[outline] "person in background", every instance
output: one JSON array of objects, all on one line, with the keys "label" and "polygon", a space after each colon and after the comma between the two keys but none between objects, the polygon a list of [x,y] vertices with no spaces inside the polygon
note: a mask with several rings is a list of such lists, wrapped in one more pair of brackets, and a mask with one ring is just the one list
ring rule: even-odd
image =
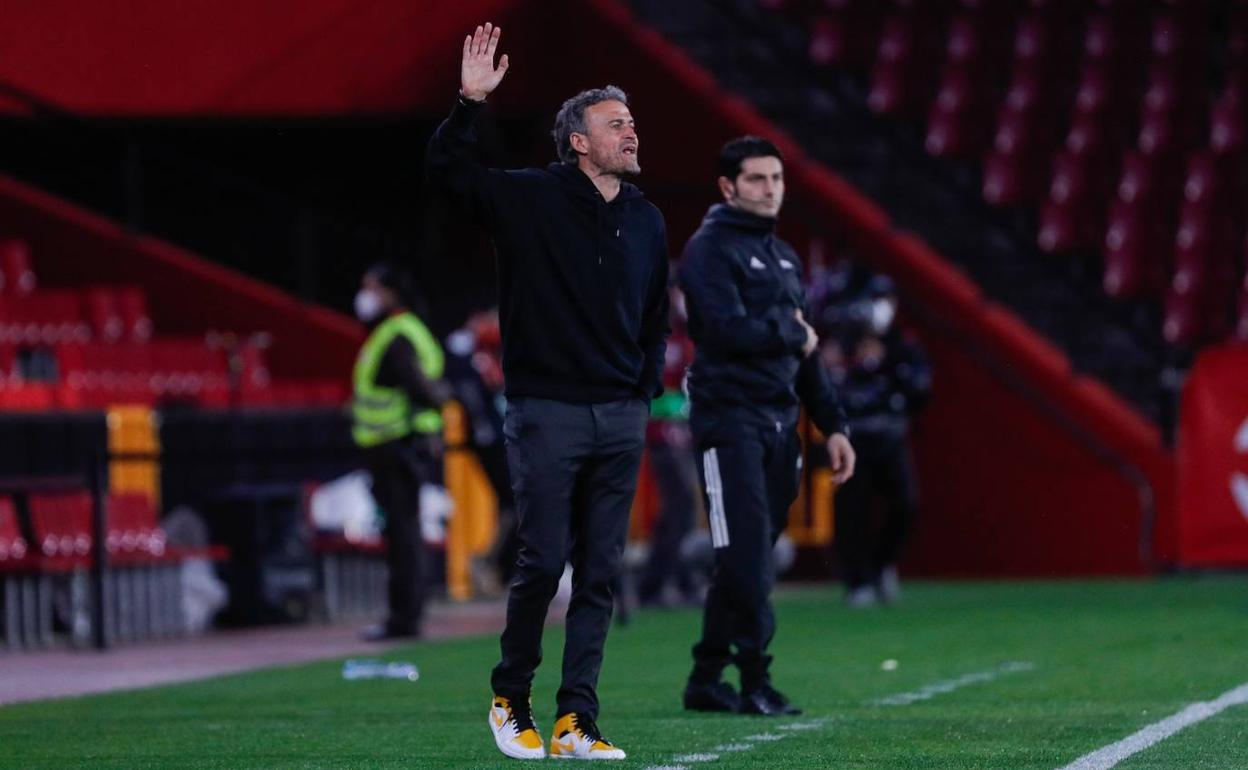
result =
[{"label": "person in background", "polygon": [[[698,478],[688,422],[688,399],[683,389],[685,373],[693,357],[693,346],[687,334],[683,294],[673,285],[669,290],[672,332],[667,345],[663,377],[664,393],[651,403],[651,416],[646,435],[651,467],[659,490],[660,509],[653,528],[650,553],[642,573],[638,593],[642,606],[697,602],[699,598],[693,578],[681,558],[682,543],[694,526],[697,501]],[[670,599],[664,592],[675,592],[676,599]]]},{"label": "person in background", "polygon": [[507,466],[503,433],[503,417],[505,410],[501,364],[498,358],[499,330],[496,310],[474,313],[465,324],[447,336],[447,379],[464,410],[467,422],[467,445],[475,455],[496,496],[498,511],[497,535],[490,554],[474,567],[474,580],[479,590],[487,594],[498,594],[511,578],[517,549],[513,491]]},{"label": "person in background", "polygon": [[419,637],[424,603],[424,565],[420,524],[420,488],[427,481],[440,483],[442,404],[450,398],[450,388],[443,382],[444,356],[436,339],[409,308],[414,298],[410,278],[391,263],[379,263],[367,269],[355,299],[355,315],[369,327],[369,335],[358,355],[353,372],[353,439],[364,452],[366,465],[372,477],[372,494],[384,514],[387,547],[389,612],[384,621],[363,630],[362,638],[371,641]]},{"label": "person in background", "polygon": [[[699,453],[715,562],[712,583],[706,599],[701,638],[692,649],[694,664],[683,695],[685,709],[771,715],[801,713],[771,684],[769,647],[777,625],[770,597],[775,578],[774,546],[788,521],[788,511],[798,492],[802,448],[796,429],[801,406],[824,434],[835,483],[842,483],[854,473],[854,452],[844,414],[827,373],[814,354],[819,339],[807,319],[800,260],[793,248],[774,234],[785,191],[783,159],[776,145],[757,137],[741,137],[721,148],[717,183],[724,202],[712,206],[686,246],[679,274],[688,309],[690,335],[697,348],[688,379],[691,408],[690,422]],[[740,670],[741,694],[720,678],[730,663]]]},{"label": "person in background", "polygon": [[[835,546],[841,563],[848,605],[856,608],[897,601],[900,595],[897,559],[915,518],[918,504],[917,486],[907,439],[909,421],[928,399],[931,387],[931,373],[928,358],[917,342],[907,337],[894,322],[898,304],[892,280],[878,274],[868,280],[861,299],[851,303],[841,340],[826,343],[820,351],[842,398],[854,437],[859,459],[854,477],[838,487],[835,503]],[[873,515],[879,501],[883,520],[877,524]]]}]

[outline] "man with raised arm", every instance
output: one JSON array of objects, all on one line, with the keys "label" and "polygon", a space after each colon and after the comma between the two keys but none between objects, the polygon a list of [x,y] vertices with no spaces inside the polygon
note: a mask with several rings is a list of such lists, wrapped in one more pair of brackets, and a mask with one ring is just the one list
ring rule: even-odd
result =
[{"label": "man with raised arm", "polygon": [[496,170],[475,161],[473,121],[509,69],[506,54],[494,64],[501,31],[487,23],[464,40],[460,93],[448,119],[435,132],[426,155],[430,179],[466,204],[491,235],[497,252],[505,393],[508,403],[504,429],[515,497],[520,545],[501,644],[501,660],[492,673],[493,698],[488,718],[498,747],[507,756],[532,760],[546,755],[531,709],[530,686],[541,657],[543,623],[567,561],[572,561],[573,579],[551,755],[587,759],[623,759],[625,753],[603,738],[596,725],[599,708],[596,687],[613,606],[611,582],[620,561],[639,469],[650,399],[660,393],[668,313],[666,231],[661,213],[625,178],[639,174],[638,139],[625,92],[613,86],[585,91],[567,100],[556,114],[553,133],[558,160],[543,169]]}]

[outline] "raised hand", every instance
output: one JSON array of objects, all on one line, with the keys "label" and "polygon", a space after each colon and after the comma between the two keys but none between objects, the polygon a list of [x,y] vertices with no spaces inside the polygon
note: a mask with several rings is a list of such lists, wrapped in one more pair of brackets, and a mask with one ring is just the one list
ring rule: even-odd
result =
[{"label": "raised hand", "polygon": [[461,89],[464,97],[477,101],[483,101],[499,85],[509,66],[508,55],[502,55],[495,68],[494,58],[502,30],[487,22],[484,27],[478,26],[473,34],[465,38],[461,66]]}]

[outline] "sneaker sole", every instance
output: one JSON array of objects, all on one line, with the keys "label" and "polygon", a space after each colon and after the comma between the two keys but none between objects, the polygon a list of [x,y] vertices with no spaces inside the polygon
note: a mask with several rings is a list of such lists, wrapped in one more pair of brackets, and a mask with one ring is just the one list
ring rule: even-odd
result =
[{"label": "sneaker sole", "polygon": [[550,757],[554,759],[590,761],[610,761],[627,759],[627,755],[622,753],[620,756],[598,756],[582,757],[574,755],[560,754],[551,754]]},{"label": "sneaker sole", "polygon": [[496,745],[500,752],[511,758],[522,760],[526,760],[543,759],[547,756],[544,748],[528,749],[521,747],[513,747],[506,743],[500,740],[498,735],[495,731],[492,719],[487,716],[487,722],[495,739]]}]

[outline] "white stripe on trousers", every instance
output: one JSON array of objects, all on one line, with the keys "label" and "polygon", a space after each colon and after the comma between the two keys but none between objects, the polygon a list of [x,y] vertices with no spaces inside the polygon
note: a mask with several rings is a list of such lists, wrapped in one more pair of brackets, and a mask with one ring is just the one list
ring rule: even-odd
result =
[{"label": "white stripe on trousers", "polygon": [[706,482],[706,490],[710,506],[709,519],[713,548],[717,549],[729,546],[729,536],[724,509],[723,490],[716,447],[703,452],[704,473]]}]

